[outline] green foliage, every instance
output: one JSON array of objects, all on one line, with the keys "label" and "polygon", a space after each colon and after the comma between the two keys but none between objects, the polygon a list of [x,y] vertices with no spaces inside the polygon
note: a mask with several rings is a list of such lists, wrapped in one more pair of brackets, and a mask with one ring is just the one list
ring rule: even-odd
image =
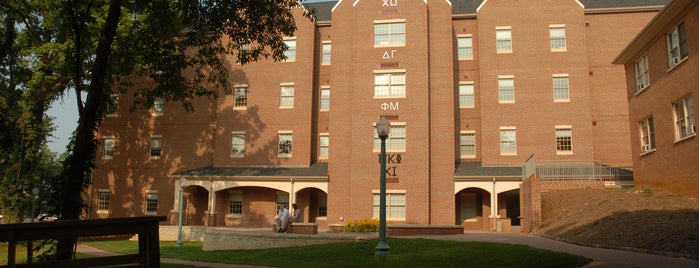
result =
[{"label": "green foliage", "polygon": [[345,233],[346,232],[377,232],[379,228],[379,219],[361,219],[357,220],[352,220],[348,221],[344,228]]},{"label": "green foliage", "polygon": [[643,193],[646,197],[650,197],[652,196],[654,192],[652,188],[648,187],[649,188],[643,187]]},{"label": "green foliage", "polygon": [[[554,252],[522,245],[481,242],[468,242],[421,239],[405,239],[389,237],[387,242],[391,248],[391,255],[384,258],[374,256],[377,239],[352,242],[296,247],[250,250],[202,251],[202,242],[186,242],[183,247],[176,247],[174,241],[161,241],[160,246],[161,257],[203,262],[253,265],[275,267],[581,267],[593,261],[586,258],[558,252]],[[137,253],[137,241],[106,241],[104,242],[88,242],[89,245],[109,251],[127,254]]]}]

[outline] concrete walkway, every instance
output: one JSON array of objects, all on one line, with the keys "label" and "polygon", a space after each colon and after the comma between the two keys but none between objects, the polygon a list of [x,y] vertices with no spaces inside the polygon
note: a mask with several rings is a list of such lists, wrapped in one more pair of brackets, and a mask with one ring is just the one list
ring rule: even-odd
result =
[{"label": "concrete walkway", "polygon": [[[464,234],[448,235],[407,236],[399,238],[417,238],[460,241],[472,241],[517,244],[528,245],[537,248],[583,256],[595,260],[586,268],[593,267],[629,268],[633,267],[664,268],[668,267],[679,268],[699,268],[699,260],[663,256],[630,251],[581,246],[543,237],[512,232],[505,233],[485,232],[468,232]],[[254,266],[197,262],[175,259],[160,258],[162,263],[168,263],[190,265],[200,267],[225,268],[259,268],[262,266]],[[77,250],[82,253],[98,256],[109,256],[115,254],[90,247],[79,243]],[[339,233],[319,233],[318,236],[344,235]],[[367,234],[365,238],[379,237],[375,234]]]}]

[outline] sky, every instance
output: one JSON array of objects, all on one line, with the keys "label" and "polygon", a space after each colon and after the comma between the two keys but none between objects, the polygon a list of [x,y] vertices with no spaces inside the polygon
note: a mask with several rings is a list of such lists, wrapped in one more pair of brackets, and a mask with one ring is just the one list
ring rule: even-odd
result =
[{"label": "sky", "polygon": [[50,116],[55,118],[53,122],[55,129],[52,133],[52,137],[48,137],[48,146],[51,151],[56,153],[59,155],[66,151],[67,144],[73,132],[77,126],[78,116],[77,105],[75,101],[75,94],[74,90],[66,90],[67,94],[53,102],[47,113]]}]

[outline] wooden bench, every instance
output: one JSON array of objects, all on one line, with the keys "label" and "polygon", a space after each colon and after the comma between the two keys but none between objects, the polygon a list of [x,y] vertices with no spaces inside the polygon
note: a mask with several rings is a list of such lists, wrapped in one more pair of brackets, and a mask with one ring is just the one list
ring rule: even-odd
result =
[{"label": "wooden bench", "polygon": [[[16,267],[16,247],[18,241],[27,241],[27,264],[18,265],[24,267],[96,267],[100,266],[129,265],[124,267],[160,267],[159,234],[159,222],[167,220],[165,216],[146,216],[142,217],[118,218],[79,220],[73,220],[14,224],[0,224],[0,242],[8,242],[8,254],[7,265],[2,267]],[[139,254],[102,257],[97,257],[85,259],[60,261],[41,263],[33,263],[32,241],[50,239],[56,240],[65,239],[76,239],[83,237],[131,235],[138,235]]]}]

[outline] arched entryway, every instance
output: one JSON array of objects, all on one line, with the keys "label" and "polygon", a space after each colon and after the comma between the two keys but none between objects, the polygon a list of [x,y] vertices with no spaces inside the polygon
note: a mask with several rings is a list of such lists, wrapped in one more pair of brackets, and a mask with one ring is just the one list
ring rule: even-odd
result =
[{"label": "arched entryway", "polygon": [[488,223],[487,219],[489,218],[491,209],[490,207],[491,201],[491,195],[489,192],[479,188],[466,188],[456,193],[455,201],[456,215],[456,224],[463,225],[466,230],[481,230],[485,228],[487,229]]}]

